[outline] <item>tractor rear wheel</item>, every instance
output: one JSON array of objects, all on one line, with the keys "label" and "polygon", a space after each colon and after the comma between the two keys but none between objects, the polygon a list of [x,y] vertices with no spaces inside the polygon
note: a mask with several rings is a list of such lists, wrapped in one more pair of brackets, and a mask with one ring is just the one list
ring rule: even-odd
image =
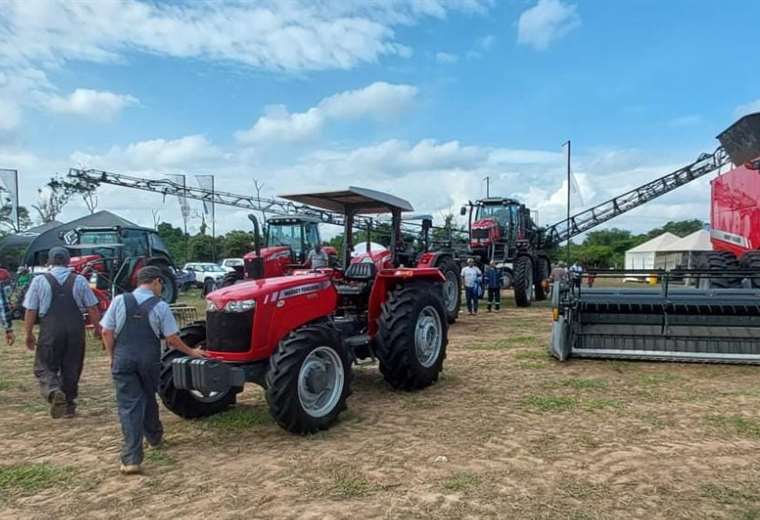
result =
[{"label": "tractor rear wheel", "polygon": [[266,375],[266,399],[272,416],[280,426],[291,433],[308,434],[329,428],[337,419],[339,414],[346,409],[346,399],[350,394],[351,372],[351,361],[339,331],[328,323],[306,325],[292,332],[282,341],[270,360],[270,365]]},{"label": "tractor rear wheel", "polygon": [[539,256],[536,260],[536,270],[534,283],[535,291],[535,301],[541,301],[547,299],[547,293],[544,287],[544,282],[549,278],[551,270],[551,265],[549,259],[543,256]]},{"label": "tractor rear wheel", "polygon": [[398,286],[392,291],[387,301],[383,304],[379,321],[379,331],[376,337],[375,351],[379,360],[379,369],[388,383],[396,389],[413,390],[424,388],[437,381],[446,355],[448,325],[441,285],[428,282],[413,282]]},{"label": "tractor rear wheel", "polygon": [[[699,264],[700,268],[721,273],[727,270],[738,271],[740,268],[740,264],[733,253],[722,251],[712,251],[704,254]],[[699,285],[700,289],[719,288],[737,288],[741,287],[741,277],[727,277],[723,276],[709,277],[709,275],[701,275]]]},{"label": "tractor rear wheel", "polygon": [[532,259],[528,256],[519,256],[515,261],[513,267],[513,287],[516,305],[519,307],[526,307],[530,306],[533,300],[534,281],[533,272],[533,264]]},{"label": "tractor rear wheel", "polygon": [[158,264],[157,266],[161,271],[161,282],[162,280],[161,298],[169,304],[175,303],[177,296],[178,290],[175,277],[169,267],[163,264]]},{"label": "tractor rear wheel", "polygon": [[[195,391],[177,389],[174,385],[172,370],[172,361],[177,358],[184,357],[183,353],[173,349],[166,349],[163,354],[159,390],[159,395],[163,403],[170,411],[183,418],[190,419],[205,417],[224,411],[236,402],[236,392],[232,389],[223,394],[211,394],[207,396]],[[195,347],[203,344],[206,339],[206,331],[204,322],[196,322],[180,330],[179,336],[188,346]]]},{"label": "tractor rear wheel", "polygon": [[437,267],[444,275],[446,279],[443,289],[444,301],[448,323],[454,323],[458,317],[461,305],[461,280],[460,271],[457,267],[456,263],[452,258],[446,257],[440,263]]},{"label": "tractor rear wheel", "polygon": [[747,276],[751,284],[752,288],[760,288],[760,251],[748,251],[742,255],[740,259],[741,267],[744,269],[750,270],[757,274],[755,276]]}]

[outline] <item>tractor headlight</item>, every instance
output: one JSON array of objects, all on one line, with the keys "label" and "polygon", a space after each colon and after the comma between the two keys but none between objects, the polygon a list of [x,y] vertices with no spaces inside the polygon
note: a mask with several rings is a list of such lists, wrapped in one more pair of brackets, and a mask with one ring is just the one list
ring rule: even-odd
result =
[{"label": "tractor headlight", "polygon": [[231,301],[226,304],[224,308],[225,312],[245,312],[251,310],[255,307],[255,300],[242,300],[240,301]]},{"label": "tractor headlight", "polygon": [[218,308],[214,302],[210,300],[206,299],[206,311],[209,312],[214,312],[218,310]]}]

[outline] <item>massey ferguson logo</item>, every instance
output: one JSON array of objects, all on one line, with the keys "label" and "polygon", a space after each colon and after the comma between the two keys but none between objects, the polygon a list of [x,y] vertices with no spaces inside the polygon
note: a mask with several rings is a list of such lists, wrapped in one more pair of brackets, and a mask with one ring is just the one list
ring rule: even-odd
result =
[{"label": "massey ferguson logo", "polygon": [[282,290],[283,291],[276,291],[271,294],[271,298],[267,296],[264,303],[268,300],[272,303],[295,297],[317,292],[330,286],[330,282],[327,280],[315,283],[311,283],[297,286]]}]

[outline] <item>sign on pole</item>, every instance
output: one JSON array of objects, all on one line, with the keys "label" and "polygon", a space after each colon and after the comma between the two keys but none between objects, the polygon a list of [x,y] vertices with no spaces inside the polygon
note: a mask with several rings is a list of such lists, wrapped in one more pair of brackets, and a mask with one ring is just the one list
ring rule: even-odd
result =
[{"label": "sign on pole", "polygon": [[20,226],[18,208],[19,203],[18,190],[18,171],[10,169],[0,169],[0,183],[2,183],[2,187],[8,192],[11,204],[11,222],[15,223],[16,231],[21,231]]}]

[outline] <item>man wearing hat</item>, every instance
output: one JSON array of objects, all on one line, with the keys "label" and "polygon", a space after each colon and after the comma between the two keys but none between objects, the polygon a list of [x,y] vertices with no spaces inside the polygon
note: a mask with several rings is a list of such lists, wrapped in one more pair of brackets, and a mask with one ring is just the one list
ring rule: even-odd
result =
[{"label": "man wearing hat", "polygon": [[[68,266],[70,258],[68,250],[62,247],[50,248],[48,256],[50,271],[33,278],[23,302],[26,309],[25,318],[26,348],[30,351],[35,351],[34,373],[39,383],[42,396],[50,403],[50,413],[53,418],[73,418],[76,413],[76,401],[85,352],[84,314],[86,310],[88,321],[95,327],[95,336],[99,336],[99,324],[100,314],[97,307],[98,300],[84,277],[73,272]],[[33,327],[39,319],[39,339],[34,338]]]},{"label": "man wearing hat", "polygon": [[164,337],[168,346],[193,357],[206,357],[202,349],[189,347],[179,338],[177,324],[167,303],[160,299],[163,280],[161,270],[154,266],[145,266],[137,272],[137,287],[133,292],[120,295],[115,298],[102,319],[103,341],[111,361],[111,369],[115,387],[118,410],[124,441],[122,446],[120,471],[124,474],[140,474],[143,457],[143,436],[154,448],[161,445],[163,434],[156,397],[160,378],[161,354],[160,337]]}]

